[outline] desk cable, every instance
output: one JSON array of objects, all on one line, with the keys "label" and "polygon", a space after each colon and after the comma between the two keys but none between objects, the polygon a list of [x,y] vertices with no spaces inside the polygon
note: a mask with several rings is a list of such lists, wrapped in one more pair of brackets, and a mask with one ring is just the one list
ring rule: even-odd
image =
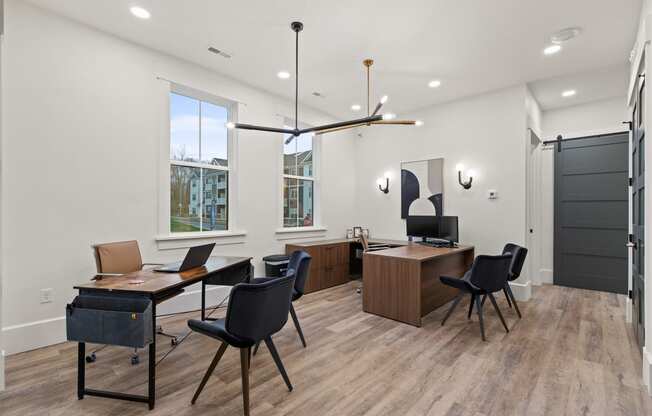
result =
[{"label": "desk cable", "polygon": [[[167,351],[155,364],[156,366],[160,363],[172,352],[179,346],[194,332],[190,330],[182,336],[180,340]],[[205,318],[207,319],[211,317],[211,315],[219,309],[224,307],[222,305],[230,298],[230,293],[216,305]],[[172,313],[163,315],[159,315],[156,317],[163,317],[201,311],[201,308],[196,310],[183,312]]]}]

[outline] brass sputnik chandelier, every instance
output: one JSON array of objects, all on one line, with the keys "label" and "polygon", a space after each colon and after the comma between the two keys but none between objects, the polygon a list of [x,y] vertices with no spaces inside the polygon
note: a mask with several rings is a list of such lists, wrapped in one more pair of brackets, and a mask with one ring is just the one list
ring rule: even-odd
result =
[{"label": "brass sputnik chandelier", "polygon": [[[421,121],[413,120],[395,120],[393,114],[385,114],[382,119],[361,123],[354,125],[343,126],[322,131],[317,134],[339,131],[357,127],[373,125],[415,125],[419,126],[423,124]],[[367,117],[377,114],[377,113],[388,98],[386,95],[382,97],[380,101],[375,108],[373,113],[369,113],[371,109],[370,104],[370,90],[371,82],[370,69],[374,62],[372,59],[365,59],[362,64],[366,67],[367,83]]]}]

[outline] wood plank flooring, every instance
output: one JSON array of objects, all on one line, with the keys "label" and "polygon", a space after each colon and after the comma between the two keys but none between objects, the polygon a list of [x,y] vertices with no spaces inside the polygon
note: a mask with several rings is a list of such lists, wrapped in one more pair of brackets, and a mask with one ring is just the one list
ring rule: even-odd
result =
[{"label": "wood plank flooring", "polygon": [[[422,329],[361,312],[361,296],[355,293],[356,282],[308,295],[295,304],[309,347],[304,350],[291,322],[274,338],[295,390],[288,392],[264,345],[251,362],[251,415],[439,415],[443,416],[538,415],[652,415],[652,401],[643,390],[640,378],[641,360],[630,326],[624,322],[624,296],[552,286],[535,287],[532,301],[520,303],[524,318],[519,321],[501,296],[499,302],[512,332],[506,334],[488,302],[484,308],[488,342],[481,341],[476,317],[466,320],[467,301],[461,303],[444,327],[439,326],[448,304],[425,317]],[[66,343],[7,357],[7,390],[0,394],[1,416],[28,415],[72,416],[81,415],[242,415],[239,352],[230,347],[194,407],[189,401],[219,344],[214,340],[193,333],[157,367],[157,406],[151,413],[144,404],[88,397],[79,402],[76,397],[76,344]],[[147,360],[146,351],[141,352],[141,365],[130,366],[128,349],[110,347],[99,352],[97,362],[87,367],[87,387],[145,393]],[[166,318],[160,321],[168,332],[183,333],[187,328],[185,321],[197,313]],[[159,356],[167,352],[168,340],[159,336]],[[214,316],[226,313],[222,308]]]}]

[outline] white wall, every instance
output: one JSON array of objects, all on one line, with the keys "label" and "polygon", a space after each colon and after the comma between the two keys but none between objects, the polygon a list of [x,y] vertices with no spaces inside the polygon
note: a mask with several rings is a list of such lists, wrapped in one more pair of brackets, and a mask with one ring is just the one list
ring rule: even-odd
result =
[{"label": "white wall", "polygon": [[[560,109],[545,111],[542,117],[543,135],[542,140],[552,140],[559,134],[566,138],[586,136],[611,132],[626,131],[626,127],[621,122],[628,120],[625,95],[623,97],[608,99],[575,106],[565,107]],[[553,283],[554,204],[554,146],[549,145],[541,148],[541,182],[540,186],[541,196],[541,253],[539,274],[542,283]]]},{"label": "white wall", "polygon": [[[4,199],[1,177],[2,177],[2,141],[3,133],[2,110],[2,85],[3,75],[2,66],[4,61],[3,58],[4,31],[4,0],[0,0],[0,201]],[[5,363],[3,344],[2,324],[3,290],[3,286],[2,282],[4,274],[2,265],[4,264],[2,254],[2,231],[1,210],[0,212],[0,391],[4,390],[5,386],[5,370],[4,361]]]},{"label": "white wall", "polygon": [[560,109],[544,111],[542,120],[544,139],[547,140],[554,139],[559,133],[564,137],[571,137],[584,134],[599,133],[610,131],[622,131],[627,129],[621,122],[628,120],[625,91],[622,96],[575,106],[565,107]]},{"label": "white wall", "polygon": [[[73,298],[73,284],[88,281],[95,269],[89,245],[94,242],[139,239],[145,261],[166,261],[177,260],[186,250],[159,250],[154,237],[158,235],[159,147],[165,129],[164,110],[168,84],[155,78],[161,76],[193,88],[246,103],[239,120],[271,125],[282,123],[278,114],[291,115],[291,103],[197,66],[121,40],[14,0],[7,1],[7,21],[3,68],[4,129],[1,164],[3,288],[2,320],[5,350],[12,353],[64,340],[64,305]],[[261,256],[284,251],[284,244],[275,233],[280,224],[279,199],[280,157],[282,138],[276,135],[240,131],[237,162],[238,228],[248,232],[237,244],[217,246],[218,254],[254,256],[257,274],[262,273]],[[349,226],[354,206],[355,148],[350,133],[326,135],[322,143],[321,178],[323,223],[329,230],[319,236],[341,237]],[[301,119],[308,123],[334,121],[326,115],[301,107]],[[54,303],[39,304],[40,288],[54,288]],[[195,296],[178,300],[198,307]]]},{"label": "white wall", "polygon": [[[357,167],[356,224],[369,228],[372,236],[391,238],[405,238],[405,222],[400,217],[400,162],[444,157],[444,214],[459,216],[460,240],[475,245],[477,254],[498,254],[507,242],[524,243],[525,223],[525,86],[502,90],[432,107],[419,112],[400,116],[423,120],[425,124],[421,127],[372,126],[361,130],[362,137],[356,139]],[[458,162],[478,172],[470,190],[464,190],[458,183],[455,167]],[[391,172],[390,192],[386,195],[378,190],[376,180],[386,171]],[[486,193],[490,189],[498,190],[499,199],[489,200]]]}]

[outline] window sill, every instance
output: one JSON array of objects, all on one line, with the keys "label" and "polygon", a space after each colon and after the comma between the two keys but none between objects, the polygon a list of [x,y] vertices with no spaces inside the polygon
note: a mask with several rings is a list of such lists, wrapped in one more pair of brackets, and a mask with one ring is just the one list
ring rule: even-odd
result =
[{"label": "window sill", "polygon": [[186,248],[194,246],[198,244],[211,243],[218,245],[243,244],[246,231],[217,231],[213,232],[200,232],[178,233],[155,236],[159,250]]},{"label": "window sill", "polygon": [[301,238],[312,237],[323,237],[329,228],[322,226],[312,226],[310,227],[302,227],[280,228],[276,230],[277,239],[280,240]]}]

